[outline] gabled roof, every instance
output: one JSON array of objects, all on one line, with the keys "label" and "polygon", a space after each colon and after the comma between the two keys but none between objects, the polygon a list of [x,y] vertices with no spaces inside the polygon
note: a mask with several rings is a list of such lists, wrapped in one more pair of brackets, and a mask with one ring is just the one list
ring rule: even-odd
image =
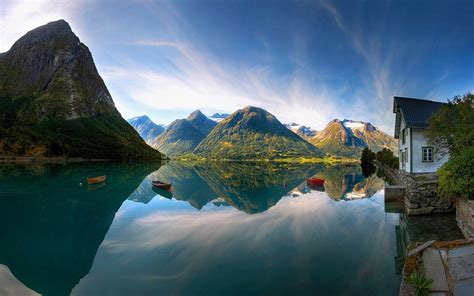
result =
[{"label": "gabled roof", "polygon": [[429,121],[430,117],[442,107],[445,103],[419,99],[400,97],[394,97],[393,112],[396,113],[400,111],[407,127],[414,128],[427,128],[429,125]]}]

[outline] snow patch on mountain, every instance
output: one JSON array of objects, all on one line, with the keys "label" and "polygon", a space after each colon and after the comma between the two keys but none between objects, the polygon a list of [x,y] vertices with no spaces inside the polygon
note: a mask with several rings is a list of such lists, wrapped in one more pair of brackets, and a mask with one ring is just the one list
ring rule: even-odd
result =
[{"label": "snow patch on mountain", "polygon": [[287,128],[291,130],[295,133],[303,137],[311,137],[315,136],[317,131],[314,129],[308,126],[301,125],[293,122],[291,123],[284,124]]},{"label": "snow patch on mountain", "polygon": [[357,129],[364,128],[365,124],[364,122],[361,122],[349,120],[345,120],[341,123],[347,128],[353,129]]},{"label": "snow patch on mountain", "polygon": [[229,116],[231,114],[223,113],[215,113],[208,117],[208,118],[218,123]]}]

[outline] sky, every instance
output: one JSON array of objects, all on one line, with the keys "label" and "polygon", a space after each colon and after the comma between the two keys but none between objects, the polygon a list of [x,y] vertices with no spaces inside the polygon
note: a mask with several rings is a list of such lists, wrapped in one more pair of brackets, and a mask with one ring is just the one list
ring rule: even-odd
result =
[{"label": "sky", "polygon": [[65,19],[75,33],[90,49],[97,67],[123,117],[128,118],[146,114],[157,123],[167,124],[178,118],[183,118],[197,108],[207,115],[217,112],[231,113],[248,105],[263,107],[284,123],[294,122],[321,129],[331,120],[345,118],[370,122],[388,133],[393,134],[395,116],[392,112],[393,95],[445,101],[454,96],[474,91],[474,27],[471,22],[474,11],[474,1],[407,0],[403,1],[366,0],[342,1],[317,0],[313,1],[283,1],[183,0],[175,1],[131,0],[127,1],[91,0],[58,1],[52,0],[0,0],[0,52],[7,51],[16,40],[30,30],[54,20]]}]

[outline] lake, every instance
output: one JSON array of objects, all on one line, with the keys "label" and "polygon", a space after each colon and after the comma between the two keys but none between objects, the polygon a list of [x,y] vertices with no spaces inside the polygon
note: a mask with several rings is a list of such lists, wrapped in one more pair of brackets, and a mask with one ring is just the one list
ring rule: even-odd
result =
[{"label": "lake", "polygon": [[[170,162],[162,165],[102,164],[95,163],[60,165],[0,165],[0,295],[280,295],[398,295],[405,246],[414,241],[430,238],[449,239],[461,236],[451,215],[434,218],[409,218],[391,207],[386,210],[383,193],[384,182],[375,175],[365,179],[358,166],[343,165],[328,167],[311,164],[245,163],[230,162],[196,163]],[[109,176],[102,186],[87,186],[85,177],[102,174]],[[324,187],[308,187],[305,181],[310,175],[326,179]],[[151,181],[157,179],[172,183],[171,192],[152,188]]]}]

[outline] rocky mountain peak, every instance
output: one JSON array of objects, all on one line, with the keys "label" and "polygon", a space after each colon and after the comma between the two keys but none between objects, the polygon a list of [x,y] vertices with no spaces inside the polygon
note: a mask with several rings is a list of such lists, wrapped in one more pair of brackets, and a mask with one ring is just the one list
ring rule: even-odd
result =
[{"label": "rocky mountain peak", "polygon": [[224,113],[220,114],[222,113],[216,113],[212,114],[209,118],[214,121],[218,123],[230,116],[230,114]]},{"label": "rocky mountain peak", "polygon": [[241,110],[244,112],[248,113],[252,112],[259,113],[267,113],[267,111],[261,108],[252,106],[248,105],[250,106],[246,106]]},{"label": "rocky mountain peak", "polygon": [[381,150],[383,148],[389,148],[396,153],[397,142],[390,136],[380,131],[369,122],[357,121],[349,119],[335,119],[330,121],[324,129],[316,133],[314,137],[308,140],[317,147],[328,153],[343,156],[358,156],[364,147],[368,147],[375,151]]},{"label": "rocky mountain peak", "polygon": [[193,112],[185,119],[192,125],[200,132],[204,135],[206,135],[215,127],[216,123],[203,114],[200,110],[197,110]]},{"label": "rocky mountain peak", "polygon": [[73,32],[67,21],[59,20],[45,25],[28,32],[15,43],[10,50],[0,56],[0,89],[4,96],[13,97],[30,96],[35,95],[31,99],[33,103],[29,104],[28,116],[17,118],[21,120],[40,121],[47,118],[73,119],[107,113],[117,113],[112,98],[96,68],[90,51]]},{"label": "rocky mountain peak", "polygon": [[365,128],[365,130],[370,131],[375,131],[378,129],[370,123],[369,124],[368,122],[364,124]]},{"label": "rocky mountain peak", "polygon": [[24,49],[32,46],[43,45],[48,45],[60,42],[63,47],[69,46],[73,46],[80,42],[79,38],[72,32],[71,28],[67,22],[63,20],[57,20],[59,21],[54,21],[34,29],[26,33],[25,35],[15,42],[11,49],[14,50]]},{"label": "rocky mountain peak", "polygon": [[218,119],[222,119],[227,117],[231,114],[225,113],[215,113],[210,116],[212,118]]},{"label": "rocky mountain peak", "polygon": [[149,122],[152,120],[146,115],[140,115],[142,116],[137,116],[132,118],[127,121],[131,122]]},{"label": "rocky mountain peak", "polygon": [[201,118],[205,117],[208,118],[198,109],[194,111],[187,117],[187,120],[191,120],[190,121]]},{"label": "rocky mountain peak", "polygon": [[161,159],[160,153],[145,144],[138,134],[121,116],[115,108],[113,100],[96,68],[90,51],[73,32],[66,21],[60,19],[30,31],[13,44],[10,50],[0,55],[0,124],[1,136],[0,142],[15,143],[15,145],[3,145],[0,149],[0,154],[60,156],[122,160],[129,159]]},{"label": "rocky mountain peak", "polygon": [[162,125],[155,124],[146,114],[141,116],[137,116],[127,120],[130,125],[136,130],[145,141],[145,142],[149,144],[157,138],[166,128]]}]

